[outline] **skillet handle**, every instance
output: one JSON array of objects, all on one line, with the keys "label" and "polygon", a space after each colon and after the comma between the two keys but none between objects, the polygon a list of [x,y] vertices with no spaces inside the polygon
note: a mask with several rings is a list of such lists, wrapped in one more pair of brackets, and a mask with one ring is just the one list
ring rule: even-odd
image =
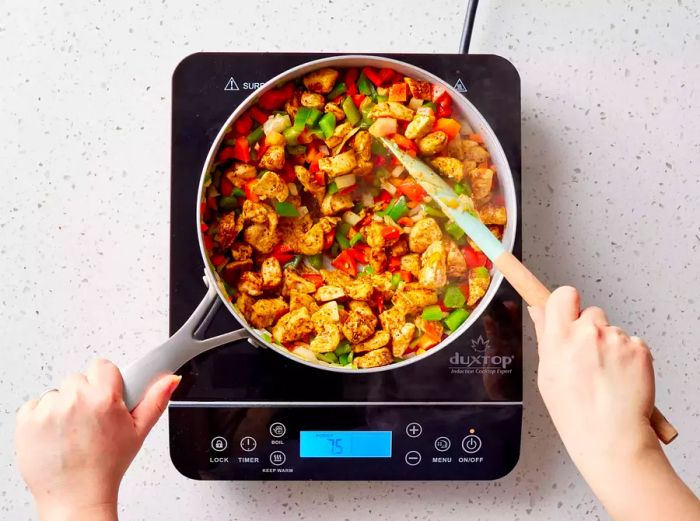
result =
[{"label": "skillet handle", "polygon": [[209,324],[220,304],[216,291],[211,286],[203,299],[191,316],[176,333],[161,345],[153,349],[121,371],[124,385],[123,397],[128,410],[132,411],[138,404],[149,385],[158,377],[173,373],[188,361],[198,355],[210,349],[239,340],[249,338],[249,333],[245,328],[203,340],[197,339],[197,333],[203,332]]}]

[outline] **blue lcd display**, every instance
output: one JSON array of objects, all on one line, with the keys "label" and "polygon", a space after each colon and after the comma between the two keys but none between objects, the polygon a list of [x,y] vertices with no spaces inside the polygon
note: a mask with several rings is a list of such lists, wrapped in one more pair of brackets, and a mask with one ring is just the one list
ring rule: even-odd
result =
[{"label": "blue lcd display", "polygon": [[392,435],[391,431],[300,431],[300,457],[305,458],[390,458],[392,453],[391,442]]}]

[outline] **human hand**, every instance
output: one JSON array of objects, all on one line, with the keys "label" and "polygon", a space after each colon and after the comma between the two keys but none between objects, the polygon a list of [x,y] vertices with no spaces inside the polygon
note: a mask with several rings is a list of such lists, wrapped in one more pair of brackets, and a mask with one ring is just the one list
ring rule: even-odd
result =
[{"label": "human hand", "polygon": [[42,520],[116,519],[116,507],[119,485],[126,470],[139,450],[145,438],[165,409],[172,393],[180,382],[180,377],[170,375],[160,378],[151,385],[140,404],[130,413],[122,400],[123,384],[121,374],[116,366],[106,360],[96,360],[90,364],[85,374],[72,375],[65,380],[58,391],[45,394],[42,398],[25,403],[17,414],[16,445],[19,468],[35,500]]}]

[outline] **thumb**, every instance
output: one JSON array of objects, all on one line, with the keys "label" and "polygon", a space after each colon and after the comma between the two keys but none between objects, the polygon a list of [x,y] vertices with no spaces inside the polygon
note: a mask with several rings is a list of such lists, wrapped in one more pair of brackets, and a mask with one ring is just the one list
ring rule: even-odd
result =
[{"label": "thumb", "polygon": [[132,415],[137,433],[142,439],[146,437],[164,411],[171,396],[177,387],[182,377],[177,375],[166,375],[155,381],[146,391],[143,398],[136,408],[132,411]]},{"label": "thumb", "polygon": [[532,306],[527,308],[529,314],[534,324],[535,328],[536,335],[538,342],[542,339],[542,335],[544,328],[544,308]]}]

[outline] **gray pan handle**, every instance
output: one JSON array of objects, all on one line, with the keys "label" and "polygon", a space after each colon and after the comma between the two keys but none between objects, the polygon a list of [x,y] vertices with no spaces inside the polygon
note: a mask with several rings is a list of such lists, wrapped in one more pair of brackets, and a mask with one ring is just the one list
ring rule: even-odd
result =
[{"label": "gray pan handle", "polygon": [[144,356],[121,371],[124,384],[124,401],[130,412],[136,407],[150,384],[158,377],[167,374],[171,374],[194,357],[210,349],[239,340],[249,338],[250,334],[245,328],[211,338],[205,339],[196,338],[206,330],[221,302],[216,292],[211,286],[203,299],[191,316],[175,334],[162,344],[150,351]]}]

